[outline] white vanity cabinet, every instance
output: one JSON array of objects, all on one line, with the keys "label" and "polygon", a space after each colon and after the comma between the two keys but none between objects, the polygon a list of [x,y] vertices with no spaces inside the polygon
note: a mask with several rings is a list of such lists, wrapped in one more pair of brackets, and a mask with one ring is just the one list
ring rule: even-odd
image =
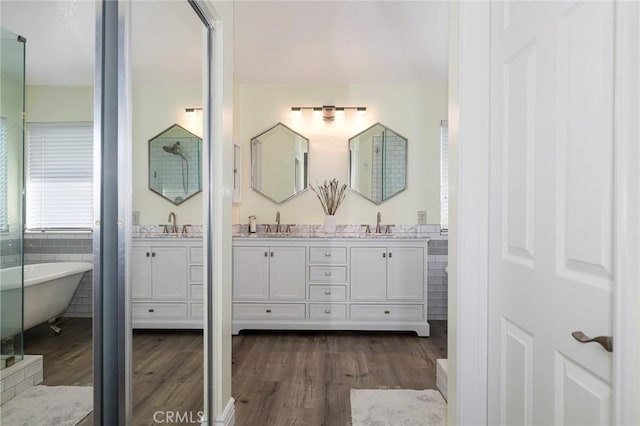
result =
[{"label": "white vanity cabinet", "polygon": [[351,301],[381,301],[408,300],[423,301],[425,293],[425,272],[426,268],[424,248],[420,247],[352,247],[351,252]]},{"label": "white vanity cabinet", "polygon": [[306,295],[305,288],[305,258],[306,248],[297,246],[289,247],[249,246],[251,247],[234,247],[233,258],[234,281],[233,294],[234,300],[256,300],[269,301],[304,300]]},{"label": "white vanity cabinet", "polygon": [[160,238],[158,239],[135,239],[132,245],[132,273],[131,288],[133,328],[202,328],[202,239],[178,239]]},{"label": "white vanity cabinet", "polygon": [[367,330],[411,330],[422,336],[429,336],[429,326],[427,322],[427,239],[375,237],[363,238],[295,238],[235,237],[233,253],[233,334],[243,329]]}]

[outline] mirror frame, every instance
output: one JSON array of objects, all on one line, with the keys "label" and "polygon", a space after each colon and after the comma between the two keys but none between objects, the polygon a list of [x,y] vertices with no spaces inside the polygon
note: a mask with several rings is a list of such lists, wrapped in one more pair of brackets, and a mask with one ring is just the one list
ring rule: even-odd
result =
[{"label": "mirror frame", "polygon": [[[309,168],[310,160],[309,162],[310,154],[310,139],[298,132],[292,129],[281,122],[279,122],[272,126],[250,138],[249,144],[251,160],[250,158],[251,180],[250,187],[255,192],[266,198],[277,205],[281,205],[295,197],[305,192],[309,189]],[[254,163],[255,159],[253,151],[253,140],[275,128],[281,126],[299,136],[307,141],[307,166],[305,171],[307,184],[305,188],[295,193],[281,201],[277,201],[272,198],[258,189],[255,188]]]},{"label": "mirror frame", "polygon": [[[359,132],[355,135],[349,138],[347,142],[348,158],[348,189],[352,192],[357,194],[363,198],[376,205],[380,205],[389,200],[406,191],[408,187],[408,145],[409,139],[387,126],[379,122],[374,123],[374,124]],[[351,170],[352,166],[351,159],[351,141],[378,125],[382,126],[387,130],[391,131],[396,135],[402,138],[406,141],[405,158],[405,183],[403,189],[394,193],[394,194],[378,202],[375,201],[358,191],[352,188]]]},{"label": "mirror frame", "polygon": [[176,123],[175,123],[170,126],[148,140],[148,149],[147,153],[148,159],[148,189],[162,198],[177,206],[182,204],[196,195],[202,192],[203,186],[202,167],[202,163],[198,165],[200,177],[200,186],[199,190],[194,192],[180,201],[179,203],[167,197],[153,188],[151,184],[151,175],[152,171],[151,164],[151,145],[154,140],[159,137],[172,128],[177,127],[200,140],[200,151],[202,156],[203,142],[203,138],[191,132],[182,126]]}]

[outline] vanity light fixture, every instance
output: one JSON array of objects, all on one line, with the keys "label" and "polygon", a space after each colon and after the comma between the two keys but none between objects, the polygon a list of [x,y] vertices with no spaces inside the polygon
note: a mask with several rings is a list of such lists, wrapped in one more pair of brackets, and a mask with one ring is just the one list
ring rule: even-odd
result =
[{"label": "vanity light fixture", "polygon": [[337,117],[341,118],[345,116],[346,110],[354,110],[358,116],[366,115],[367,107],[354,107],[356,106],[339,107],[332,105],[324,105],[320,107],[302,106],[296,106],[291,108],[292,114],[295,117],[301,117],[303,110],[313,110],[313,117],[322,117],[326,121],[333,121]]},{"label": "vanity light fixture", "polygon": [[185,108],[185,112],[188,117],[195,117],[196,111],[201,111],[204,109],[200,107],[188,107],[190,108]]}]

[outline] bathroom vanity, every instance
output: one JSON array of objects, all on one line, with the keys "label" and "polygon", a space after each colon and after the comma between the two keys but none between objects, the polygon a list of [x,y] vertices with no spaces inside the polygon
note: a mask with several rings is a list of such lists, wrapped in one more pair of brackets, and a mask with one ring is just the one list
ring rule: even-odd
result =
[{"label": "bathroom vanity", "polygon": [[132,318],[133,328],[154,328],[203,329],[203,247],[201,238],[181,238],[173,236],[154,238],[135,238],[132,244]]},{"label": "bathroom vanity", "polygon": [[245,329],[340,330],[413,330],[420,336],[429,336],[429,325],[427,321],[427,238],[410,238],[393,235],[365,235],[345,237],[305,236],[277,236],[266,234],[233,237],[233,334]]}]

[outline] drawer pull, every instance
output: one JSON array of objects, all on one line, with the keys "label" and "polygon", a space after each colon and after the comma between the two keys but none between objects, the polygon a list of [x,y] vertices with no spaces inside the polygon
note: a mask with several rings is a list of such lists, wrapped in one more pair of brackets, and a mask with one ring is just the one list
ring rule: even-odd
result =
[{"label": "drawer pull", "polygon": [[390,314],[390,311],[389,310],[385,310],[384,313],[385,314]]},{"label": "drawer pull", "polygon": [[330,257],[331,255],[331,253],[329,252],[327,252],[323,255],[326,257]]},{"label": "drawer pull", "polygon": [[323,293],[328,296],[332,294],[331,291],[328,290]]},{"label": "drawer pull", "polygon": [[324,312],[326,314],[330,314],[331,312],[331,310],[329,309],[325,309]]},{"label": "drawer pull", "polygon": [[273,311],[270,309],[266,309],[266,313],[270,313]]},{"label": "drawer pull", "polygon": [[153,309],[148,309],[148,312],[153,313],[154,313],[155,310]]},{"label": "drawer pull", "polygon": [[331,272],[325,272],[324,275],[327,276],[331,276]]}]

